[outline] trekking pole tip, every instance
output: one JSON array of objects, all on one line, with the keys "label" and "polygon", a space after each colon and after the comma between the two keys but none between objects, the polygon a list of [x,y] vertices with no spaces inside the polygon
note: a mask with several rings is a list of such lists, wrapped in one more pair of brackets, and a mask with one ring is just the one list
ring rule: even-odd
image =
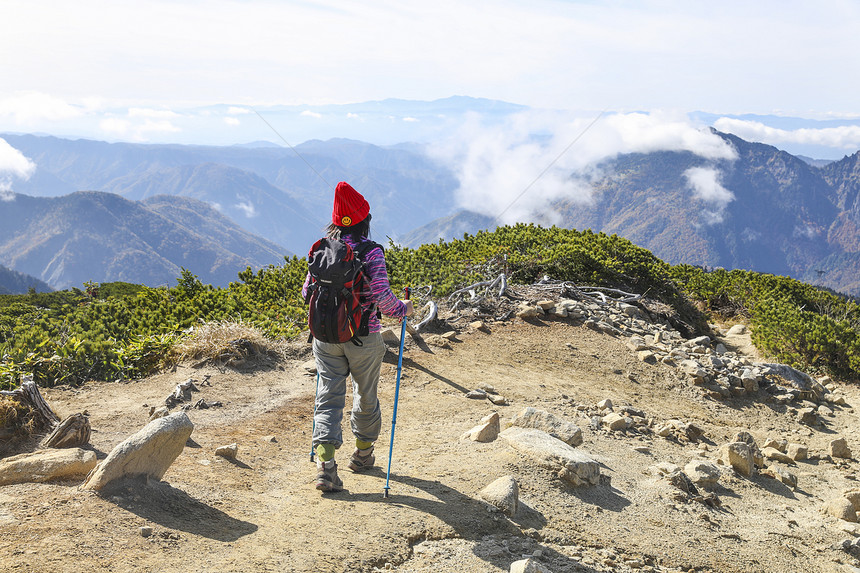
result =
[{"label": "trekking pole tip", "polygon": [[383,497],[386,499],[390,498],[389,497],[389,488],[387,487],[384,488]]}]

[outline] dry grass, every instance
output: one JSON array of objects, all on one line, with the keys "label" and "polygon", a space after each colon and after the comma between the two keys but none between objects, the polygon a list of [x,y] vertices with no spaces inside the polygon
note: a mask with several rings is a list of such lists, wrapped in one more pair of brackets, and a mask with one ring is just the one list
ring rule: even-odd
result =
[{"label": "dry grass", "polygon": [[28,436],[33,434],[38,430],[35,418],[35,412],[14,398],[6,396],[0,396],[0,433],[4,434],[20,436]]},{"label": "dry grass", "polygon": [[207,362],[227,366],[240,366],[253,359],[268,359],[274,357],[283,357],[285,353],[285,342],[266,338],[259,329],[243,323],[231,322],[209,322],[194,328],[193,332],[171,349],[171,361],[194,360],[200,362]]}]

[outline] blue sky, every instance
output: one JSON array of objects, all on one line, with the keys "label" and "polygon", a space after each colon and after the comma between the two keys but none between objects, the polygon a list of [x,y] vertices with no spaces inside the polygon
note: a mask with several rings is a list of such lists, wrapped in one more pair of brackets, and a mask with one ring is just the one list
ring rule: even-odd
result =
[{"label": "blue sky", "polygon": [[[378,143],[468,136],[458,118],[420,117],[407,110],[380,118],[351,105],[393,98],[428,101],[459,95],[521,104],[540,116],[535,129],[562,124],[562,141],[601,111],[634,120],[613,124],[621,131],[645,114],[654,130],[657,119],[687,117],[691,127],[702,128],[702,121],[745,138],[820,157],[837,158],[860,149],[860,33],[860,2],[840,0],[675,1],[451,0],[306,1],[172,0],[122,1],[108,0],[4,0],[0,31],[0,132],[33,132],[124,141],[228,144],[276,138],[251,110],[273,115],[273,123],[293,145],[309,139],[342,136]],[[19,157],[0,144],[0,171],[26,176]],[[619,131],[615,140],[627,140],[628,134]]]}]

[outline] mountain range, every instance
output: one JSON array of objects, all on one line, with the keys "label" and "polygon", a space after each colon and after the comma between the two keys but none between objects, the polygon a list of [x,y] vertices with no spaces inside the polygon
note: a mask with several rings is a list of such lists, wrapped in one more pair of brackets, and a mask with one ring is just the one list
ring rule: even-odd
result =
[{"label": "mountain range", "polygon": [[[860,290],[860,152],[832,162],[817,162],[795,156],[768,145],[749,142],[732,135],[714,132],[730,144],[736,153],[736,159],[709,160],[689,152],[665,151],[619,155],[596,166],[589,175],[575,174],[570,176],[591,189],[589,200],[559,199],[535,217],[568,228],[589,229],[620,235],[649,250],[670,264],[686,263],[708,267],[739,268],[792,277],[858,297]],[[407,247],[430,240],[451,239],[489,227],[493,219],[467,211],[433,221],[401,238]]]},{"label": "mountain range", "polygon": [[59,197],[33,197],[17,193],[12,200],[3,202],[0,211],[0,261],[17,271],[38,277],[57,289],[79,287],[85,282],[122,281],[156,286],[175,283],[183,267],[193,272],[205,283],[224,286],[237,278],[237,272],[249,266],[256,268],[281,262],[287,253],[278,245],[247,232],[206,203],[185,197],[159,195],[140,201],[133,201],[111,193],[80,191]]},{"label": "mountain range", "polygon": [[12,270],[4,266],[0,265],[0,295],[5,294],[26,294],[31,288],[38,292],[49,292],[53,289],[46,283],[32,276]]},{"label": "mountain range", "polygon": [[[350,140],[309,141],[293,149],[258,144],[226,147],[113,143],[5,133],[0,136],[38,166],[29,181],[15,183],[15,200],[0,205],[0,263],[61,288],[88,280],[110,280],[162,284],[176,278],[180,267],[188,268],[207,282],[226,285],[243,267],[269,264],[292,252],[302,256],[329,221],[333,183],[348,180],[372,203],[374,239],[384,243],[387,236],[406,246],[460,237],[497,224],[491,216],[459,210],[455,197],[459,183],[452,169],[433,160],[419,144],[381,146]],[[591,190],[589,198],[558,198],[533,215],[533,220],[622,235],[670,263],[688,263],[710,267],[741,268],[795,277],[848,294],[860,295],[860,153],[829,162],[794,156],[777,148],[713,131],[735,150],[735,158],[714,160],[681,150],[616,155],[584,173],[570,173],[570,180]]]}]

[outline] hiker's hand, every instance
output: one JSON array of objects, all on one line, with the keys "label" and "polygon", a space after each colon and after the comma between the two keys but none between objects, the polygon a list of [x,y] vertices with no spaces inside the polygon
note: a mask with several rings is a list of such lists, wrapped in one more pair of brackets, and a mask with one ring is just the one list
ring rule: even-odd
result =
[{"label": "hiker's hand", "polygon": [[405,316],[410,316],[415,313],[414,312],[414,308],[413,304],[411,300],[404,300],[406,301],[401,301],[405,304],[406,308],[406,312]]}]

